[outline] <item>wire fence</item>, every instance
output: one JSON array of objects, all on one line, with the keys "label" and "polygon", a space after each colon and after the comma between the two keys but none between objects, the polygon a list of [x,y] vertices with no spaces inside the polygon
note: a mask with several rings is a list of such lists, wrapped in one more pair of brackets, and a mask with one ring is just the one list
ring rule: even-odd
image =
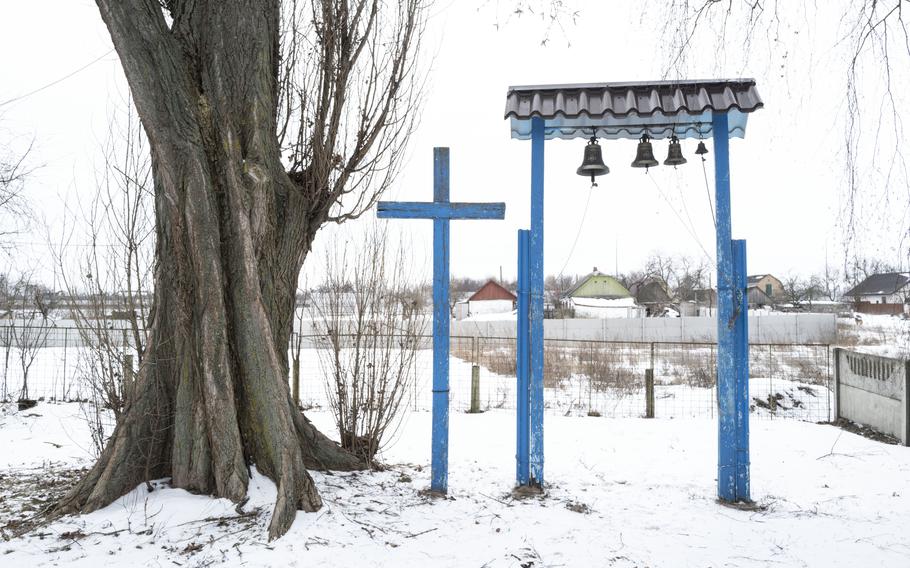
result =
[{"label": "wire fence", "polygon": [[[545,412],[569,415],[589,415],[622,418],[644,416],[647,404],[645,370],[653,369],[655,418],[714,417],[716,413],[716,345],[711,343],[648,343],[576,340],[546,340],[544,350]],[[0,326],[0,400],[17,400],[26,389],[30,399],[83,400],[92,398],[88,379],[97,361],[84,331],[74,327],[49,327],[36,334],[34,328],[22,326]],[[833,403],[833,365],[830,346],[821,344],[751,344],[750,349],[750,403],[753,416],[764,419],[787,418],[817,422],[832,420]],[[516,409],[516,346],[514,338],[452,336],[450,348],[450,410],[460,412],[470,409],[472,374],[478,373],[481,411]],[[330,373],[324,337],[294,335],[291,346],[300,340],[300,403],[306,408],[327,408]],[[427,411],[432,407],[432,337],[420,336],[418,358],[409,381],[406,404],[410,410]],[[123,375],[137,371],[130,334],[117,330],[107,348],[125,364]]]}]

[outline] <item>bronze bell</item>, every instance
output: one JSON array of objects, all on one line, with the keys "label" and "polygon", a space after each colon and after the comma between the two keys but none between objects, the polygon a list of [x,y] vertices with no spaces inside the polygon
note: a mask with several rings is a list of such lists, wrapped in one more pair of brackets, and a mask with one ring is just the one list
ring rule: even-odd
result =
[{"label": "bronze bell", "polygon": [[651,137],[646,133],[642,135],[642,136],[638,145],[637,154],[635,159],[630,166],[638,168],[647,168],[659,165],[659,162],[654,158],[652,145],[650,142]]},{"label": "bronze bell", "polygon": [[592,136],[585,148],[583,163],[577,170],[577,174],[583,176],[590,176],[592,185],[596,187],[595,177],[609,173],[609,168],[604,164],[602,156],[602,150],[597,141],[596,137]]},{"label": "bronze bell", "polygon": [[702,161],[705,161],[704,155],[708,153],[708,148],[707,150],[706,146],[703,141],[699,141],[698,147],[697,148],[695,152],[695,154],[700,156],[702,157]]},{"label": "bronze bell", "polygon": [[674,133],[671,138],[667,159],[663,162],[664,165],[673,166],[681,165],[687,163],[686,158],[682,155],[681,146],[678,138]]}]

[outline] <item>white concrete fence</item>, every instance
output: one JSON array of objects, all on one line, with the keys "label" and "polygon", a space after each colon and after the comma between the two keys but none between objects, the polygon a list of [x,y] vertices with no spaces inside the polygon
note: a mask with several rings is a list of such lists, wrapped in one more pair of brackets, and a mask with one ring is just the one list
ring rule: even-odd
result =
[{"label": "white concrete fence", "polygon": [[[673,343],[704,343],[717,342],[717,323],[715,317],[680,317],[676,318],[552,319],[544,321],[544,334],[546,339]],[[832,345],[836,343],[836,318],[834,314],[788,314],[757,316],[749,314],[749,343],[758,344],[825,344]],[[451,336],[515,338],[516,332],[516,321],[452,321]]]},{"label": "white concrete fence", "polygon": [[836,417],[846,419],[900,439],[904,445],[910,445],[910,362],[897,359],[865,354],[840,348],[835,348],[835,401]]}]

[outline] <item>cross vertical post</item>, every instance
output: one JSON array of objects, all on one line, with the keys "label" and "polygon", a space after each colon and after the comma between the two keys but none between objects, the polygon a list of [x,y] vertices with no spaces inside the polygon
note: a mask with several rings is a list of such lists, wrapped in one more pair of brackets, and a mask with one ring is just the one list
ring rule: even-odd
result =
[{"label": "cross vertical post", "polygon": [[[745,274],[738,275],[734,265],[734,241],[732,241],[729,156],[729,125],[727,113],[720,112],[713,114],[712,123],[714,150],[716,197],[717,290],[718,351],[717,356],[718,434],[718,497],[726,502],[748,501],[748,366],[747,307],[744,300],[745,284],[740,288],[738,277],[745,281]],[[745,273],[745,246],[741,250],[740,269]],[[743,417],[740,399],[745,395],[746,409]],[[743,472],[746,478],[737,483],[738,474]]]},{"label": "cross vertical post", "polygon": [[377,207],[377,218],[424,219],[433,219],[433,353],[431,473],[431,490],[440,493],[447,493],[448,471],[449,389],[449,349],[450,333],[449,276],[450,254],[449,221],[455,219],[504,219],[505,203],[449,203],[449,148],[437,147],[434,151],[434,181],[432,202],[378,202]]},{"label": "cross vertical post", "polygon": [[[432,438],[431,491],[447,492],[447,482],[449,406],[449,349],[450,345],[449,322],[449,264],[450,258],[449,219],[437,218],[433,219],[433,275],[433,337]],[[434,174],[433,199],[434,203],[449,203],[449,148],[434,148]]]},{"label": "cross vertical post", "polygon": [[544,392],[544,264],[543,260],[544,228],[544,144],[545,140],[544,121],[541,117],[534,117],[531,124],[531,222],[529,246],[530,332],[530,483],[537,486],[542,486],[544,482],[544,432],[543,428]]}]

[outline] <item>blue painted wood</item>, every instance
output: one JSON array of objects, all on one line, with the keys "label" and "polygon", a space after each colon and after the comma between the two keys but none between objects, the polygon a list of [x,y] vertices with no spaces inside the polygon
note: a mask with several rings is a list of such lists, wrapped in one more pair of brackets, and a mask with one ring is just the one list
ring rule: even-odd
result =
[{"label": "blue painted wood", "polygon": [[528,268],[529,230],[518,230],[517,330],[517,359],[516,363],[517,375],[517,403],[516,420],[517,424],[516,465],[516,484],[524,487],[530,483],[529,461],[530,443],[529,369],[530,365],[529,355],[530,351],[529,338],[530,327],[529,316],[529,273]]},{"label": "blue painted wood", "polygon": [[505,203],[449,203],[449,148],[437,147],[434,151],[434,174],[433,203],[409,202],[379,202],[377,210],[377,218],[433,219],[433,246],[434,250],[433,267],[433,372],[431,490],[443,493],[447,492],[448,469],[449,393],[449,330],[450,318],[449,285],[450,245],[449,221],[453,219],[504,219]]},{"label": "blue painted wood", "polygon": [[542,486],[544,482],[544,366],[544,328],[543,324],[544,300],[544,263],[543,254],[544,232],[544,122],[542,118],[537,117],[532,119],[531,144],[531,221],[529,241],[530,336],[530,484]]},{"label": "blue painted wood", "polygon": [[[433,328],[433,362],[432,441],[431,490],[441,492],[447,492],[449,384],[449,254],[450,250],[449,223],[448,218],[436,218],[433,222],[434,227],[433,286],[434,309]],[[449,148],[434,148],[434,204],[447,204],[449,200]]]},{"label": "blue painted wood", "polygon": [[736,444],[735,463],[734,498],[737,501],[751,502],[750,493],[749,423],[749,359],[748,324],[747,267],[746,240],[732,240],[732,247],[736,306],[735,310],[736,316],[734,327],[734,347],[735,385],[734,389],[735,411],[735,440]]},{"label": "blue painted wood", "polygon": [[377,207],[377,218],[427,219],[504,219],[505,203],[458,203],[436,202],[431,203],[423,202],[378,202]]},{"label": "blue painted wood", "polygon": [[735,468],[736,460],[736,415],[734,349],[734,327],[735,323],[734,304],[733,265],[731,235],[731,220],[728,123],[726,113],[717,113],[713,116],[716,212],[717,299],[718,313],[717,391],[718,401],[718,497],[722,500],[732,502],[736,500]]}]

